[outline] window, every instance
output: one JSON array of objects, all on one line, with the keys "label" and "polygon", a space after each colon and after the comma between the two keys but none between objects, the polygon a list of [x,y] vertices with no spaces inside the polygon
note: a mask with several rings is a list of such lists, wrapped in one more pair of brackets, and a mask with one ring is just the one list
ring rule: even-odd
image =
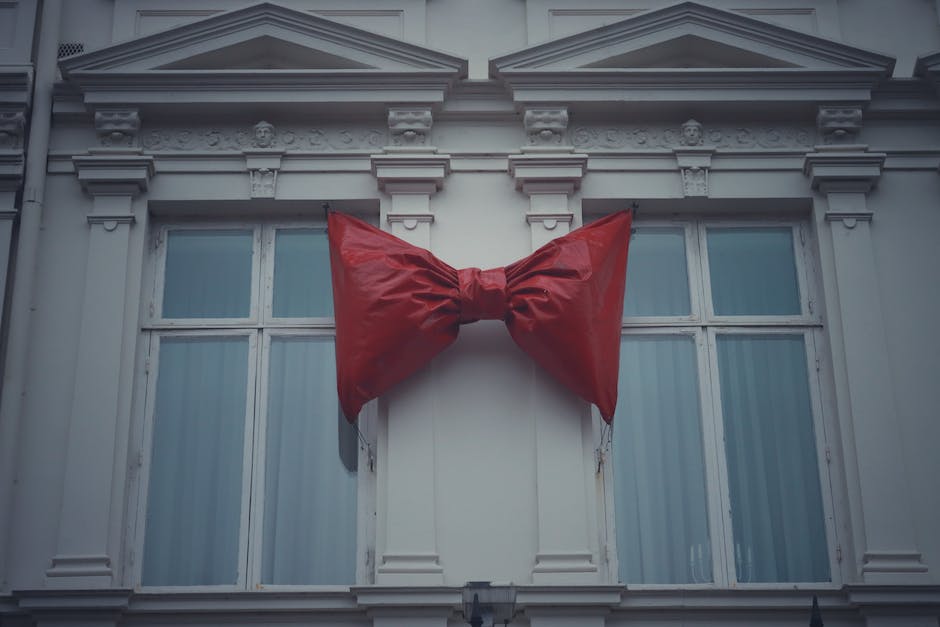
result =
[{"label": "window", "polygon": [[827,535],[831,530],[830,504],[821,479],[829,477],[819,453],[824,445],[815,353],[822,322],[814,312],[804,228],[801,224],[692,221],[666,224],[640,223],[630,246],[621,351],[620,396],[612,433],[613,517],[620,580],[626,583],[725,586],[754,583],[825,582],[831,579]]},{"label": "window", "polygon": [[171,225],[159,227],[154,262],[153,298],[144,334],[149,339],[144,480],[139,519],[143,521],[139,582],[145,586],[225,586],[237,589],[285,585],[351,584],[356,582],[358,433],[340,415],[335,388],[335,366],[329,261],[325,230],[301,225],[227,225]]}]

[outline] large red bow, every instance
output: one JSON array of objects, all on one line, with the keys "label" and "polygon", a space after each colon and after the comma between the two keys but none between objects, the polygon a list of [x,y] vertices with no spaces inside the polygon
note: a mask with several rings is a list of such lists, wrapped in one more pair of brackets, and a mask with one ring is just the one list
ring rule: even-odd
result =
[{"label": "large red bow", "polygon": [[624,285],[632,214],[623,210],[553,240],[525,258],[503,268],[457,270],[436,258],[433,254],[347,215],[331,213],[328,219],[336,331],[337,384],[341,406],[348,420],[355,420],[363,405],[414,373],[456,339],[460,325],[482,319],[503,319],[516,343],[555,378],[584,399],[597,405],[603,418],[610,423],[616,406]]}]

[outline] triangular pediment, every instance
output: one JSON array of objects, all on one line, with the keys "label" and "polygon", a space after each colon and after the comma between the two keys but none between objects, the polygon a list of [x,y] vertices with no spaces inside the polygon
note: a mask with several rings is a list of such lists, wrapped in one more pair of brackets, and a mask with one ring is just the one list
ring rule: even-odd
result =
[{"label": "triangular pediment", "polygon": [[[159,92],[173,91],[189,102],[218,102],[220,90],[236,98],[239,88],[270,87],[271,98],[287,99],[286,90],[306,92],[295,101],[356,102],[372,99],[413,102],[440,101],[449,85],[467,74],[467,60],[458,57],[360,29],[305,12],[269,3],[260,3],[68,58],[59,62],[64,79],[78,86],[89,103],[118,101],[128,104],[160,101]],[[370,84],[375,92],[387,89],[386,94],[365,92]],[[251,101],[257,102],[265,96],[254,93]]]},{"label": "triangular pediment", "polygon": [[895,62],[892,58],[762,21],[736,13],[717,9],[692,2],[685,2],[662,9],[648,12],[615,23],[532,47],[492,60],[493,68],[501,72],[517,70],[569,70],[599,68],[643,69],[726,68],[878,69],[890,70]]},{"label": "triangular pediment", "polygon": [[[788,100],[869,100],[872,86],[893,72],[894,58],[734,13],[688,1],[662,9],[649,11],[621,21],[503,55],[490,61],[490,73],[508,83],[517,101],[558,101],[558,89],[569,91],[571,101],[735,101],[742,97],[755,101]],[[780,89],[785,85],[792,90],[787,93]]]},{"label": "triangular pediment", "polygon": [[356,69],[378,69],[372,66],[320,50],[290,42],[268,35],[264,35],[199,54],[170,63],[155,69],[166,70],[224,70],[279,69],[300,70],[307,69],[327,70]]}]

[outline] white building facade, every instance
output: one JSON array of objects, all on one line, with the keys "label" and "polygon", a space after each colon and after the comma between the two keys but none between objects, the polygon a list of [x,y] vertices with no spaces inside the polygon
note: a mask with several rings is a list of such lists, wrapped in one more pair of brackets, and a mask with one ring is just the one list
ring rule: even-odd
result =
[{"label": "white building facade", "polygon": [[[703,0],[699,2],[498,0],[285,0],[271,4],[241,0],[16,0],[0,3],[0,293],[3,299],[3,384],[0,393],[0,625],[317,625],[442,627],[467,623],[461,596],[467,581],[515,589],[514,626],[807,625],[814,596],[825,625],[927,627],[940,625],[940,419],[940,340],[931,328],[940,314],[940,199],[940,4],[918,0]],[[537,368],[495,320],[463,326],[458,341],[421,371],[365,408],[355,428],[337,410],[326,211],[351,213],[462,268],[502,266],[609,212],[635,207],[621,342],[620,399],[611,430],[594,409]]]}]

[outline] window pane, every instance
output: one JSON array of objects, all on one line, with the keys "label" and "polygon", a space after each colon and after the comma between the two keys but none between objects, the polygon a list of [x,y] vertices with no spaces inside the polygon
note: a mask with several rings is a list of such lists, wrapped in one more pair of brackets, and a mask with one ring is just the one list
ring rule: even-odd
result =
[{"label": "window pane", "polygon": [[632,336],[624,338],[622,344],[618,408],[613,429],[616,530],[621,582],[629,583],[696,583],[712,581],[711,554],[709,542],[695,344],[691,337]]},{"label": "window pane", "polygon": [[735,551],[737,579],[742,582],[792,582],[829,581],[829,569],[804,342],[802,335],[747,336],[725,335],[718,337],[717,344]]},{"label": "window pane", "polygon": [[794,257],[792,231],[789,227],[774,228],[707,228],[707,243],[714,314],[721,315],[788,315],[801,313],[798,284]]},{"label": "window pane", "polygon": [[680,228],[640,228],[634,235],[630,244],[624,306],[624,316],[666,316],[689,315],[690,306],[684,230]]},{"label": "window pane", "polygon": [[272,584],[350,584],[355,582],[356,528],[356,431],[340,416],[336,392],[334,345],[331,338],[272,338],[270,354],[269,394],[267,418],[262,582]]},{"label": "window pane", "polygon": [[330,264],[326,231],[310,229],[280,229],[276,233],[274,279],[273,312],[274,317],[329,317],[333,316]]},{"label": "window pane", "polygon": [[163,318],[242,318],[250,316],[253,234],[248,230],[187,230],[168,232],[163,307]]},{"label": "window pane", "polygon": [[155,413],[142,580],[145,585],[191,585],[236,584],[238,575],[239,527],[241,514],[243,449],[246,408],[248,338],[216,337],[187,338],[175,337],[162,339],[155,402]]}]

